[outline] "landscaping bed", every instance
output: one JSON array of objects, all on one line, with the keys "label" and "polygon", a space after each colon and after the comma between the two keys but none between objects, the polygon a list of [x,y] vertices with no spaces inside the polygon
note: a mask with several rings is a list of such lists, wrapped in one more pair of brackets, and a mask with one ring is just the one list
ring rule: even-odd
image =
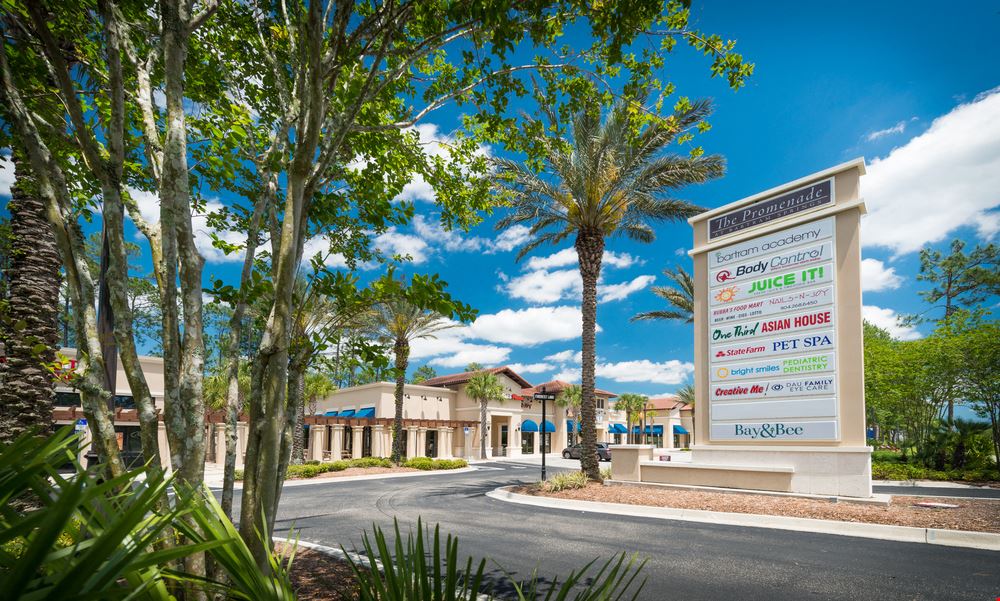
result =
[{"label": "landscaping bed", "polygon": [[[911,496],[893,496],[890,505],[882,505],[740,493],[715,492],[647,486],[619,485],[605,486],[593,482],[579,488],[565,487],[553,491],[551,485],[542,490],[537,484],[514,488],[515,493],[574,500],[737,513],[756,514],[943,529],[1000,533],[1000,500],[972,499],[942,499]],[[953,509],[939,509],[913,506],[919,502],[943,502],[960,506]]]},{"label": "landscaping bed", "polygon": [[[304,464],[289,466],[285,478],[289,480],[295,479],[330,478],[352,476],[422,471],[448,470],[464,468],[469,465],[464,459],[435,459],[420,457],[409,459],[399,466],[393,464],[389,458],[370,457],[328,462],[311,461]],[[243,474],[242,470],[236,470],[236,480],[242,480]]]},{"label": "landscaping bed", "polygon": [[[348,563],[315,550],[298,546],[292,565],[290,576],[299,601],[352,601],[359,598],[353,572]],[[277,543],[275,548],[283,553],[289,553],[289,545],[285,543]]]}]

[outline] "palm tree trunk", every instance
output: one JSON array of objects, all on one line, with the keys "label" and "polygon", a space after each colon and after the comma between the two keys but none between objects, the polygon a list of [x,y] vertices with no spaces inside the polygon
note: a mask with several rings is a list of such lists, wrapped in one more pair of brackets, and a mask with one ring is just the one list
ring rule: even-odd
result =
[{"label": "palm tree trunk", "polygon": [[481,459],[487,459],[487,446],[486,442],[487,436],[487,410],[488,400],[484,399],[480,401],[481,417],[480,431],[481,445]]},{"label": "palm tree trunk", "polygon": [[394,348],[395,354],[395,388],[394,395],[395,407],[393,427],[392,462],[399,464],[403,455],[402,437],[403,401],[406,372],[408,368],[408,360],[410,349],[409,342],[404,338],[398,338],[395,342]]},{"label": "palm tree trunk", "polygon": [[590,480],[601,481],[600,470],[596,453],[596,416],[595,387],[597,287],[604,250],[604,241],[602,233],[595,229],[580,229],[575,242],[583,285],[582,304],[582,370],[581,395],[581,469]]},{"label": "palm tree trunk", "polygon": [[[1,333],[6,343],[6,363],[1,365],[5,371],[0,389],[0,442],[9,442],[24,432],[35,427],[46,428],[51,424],[55,382],[45,366],[53,362],[59,339],[57,324],[61,261],[52,229],[45,217],[45,204],[39,196],[26,160],[21,159],[15,162],[16,181],[11,190],[11,200],[8,205],[11,216],[11,265],[6,269],[10,282],[9,312],[14,321],[23,320],[25,328],[7,328]],[[34,351],[37,344],[45,347],[40,353]]]}]

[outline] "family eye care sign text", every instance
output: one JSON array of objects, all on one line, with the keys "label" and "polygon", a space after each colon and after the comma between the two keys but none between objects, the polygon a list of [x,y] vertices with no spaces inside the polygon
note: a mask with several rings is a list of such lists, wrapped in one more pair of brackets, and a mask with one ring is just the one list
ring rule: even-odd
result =
[{"label": "family eye care sign text", "polygon": [[836,440],[839,435],[837,417],[835,307],[835,223],[832,217],[799,225],[709,252],[708,288],[709,292],[708,325],[711,440],[763,441],[774,440]]}]

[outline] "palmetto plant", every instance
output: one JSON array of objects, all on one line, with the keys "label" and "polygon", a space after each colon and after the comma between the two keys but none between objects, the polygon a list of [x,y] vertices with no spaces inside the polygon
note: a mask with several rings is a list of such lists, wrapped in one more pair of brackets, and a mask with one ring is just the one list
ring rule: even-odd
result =
[{"label": "palmetto plant", "polygon": [[678,390],[676,394],[679,400],[692,407],[695,405],[695,390],[693,385],[688,384]]},{"label": "palmetto plant", "polygon": [[567,412],[574,417],[576,417],[582,402],[582,389],[579,385],[573,384],[563,389],[556,398],[556,404],[567,409]]},{"label": "palmetto plant", "polygon": [[487,445],[486,441],[487,433],[487,409],[490,401],[503,401],[504,388],[495,374],[487,370],[482,370],[473,375],[468,382],[466,389],[466,395],[480,403],[480,423],[481,459],[487,459],[486,451]]},{"label": "palmetto plant", "polygon": [[409,358],[411,341],[424,338],[433,338],[437,332],[454,327],[457,325],[440,314],[420,308],[401,297],[394,297],[381,302],[373,308],[367,320],[370,330],[383,342],[393,345],[395,380],[395,411],[393,429],[392,462],[399,463],[403,454],[402,439],[403,395]]},{"label": "palmetto plant", "polygon": [[651,288],[653,293],[665,301],[670,308],[663,310],[657,310],[639,313],[632,317],[630,321],[651,320],[681,320],[686,323],[693,323],[694,299],[694,284],[691,274],[688,273],[679,265],[676,269],[666,269],[662,272],[673,283],[673,287],[655,286]]},{"label": "palmetto plant", "polygon": [[670,195],[678,189],[718,177],[724,173],[724,159],[717,155],[681,156],[662,153],[667,146],[703,121],[712,110],[708,101],[684,103],[670,118],[641,122],[647,114],[641,106],[618,101],[603,121],[597,107],[587,107],[573,117],[567,138],[550,138],[545,132],[559,130],[556,112],[543,104],[549,125],[528,116],[525,131],[534,132],[532,142],[544,151],[544,172],[538,173],[519,161],[496,159],[498,188],[512,206],[512,212],[498,222],[498,229],[516,225],[530,225],[531,240],[522,248],[519,257],[545,243],[558,244],[570,239],[575,243],[583,285],[582,306],[582,468],[591,480],[601,480],[596,451],[595,411],[595,336],[598,284],[606,238],[625,237],[641,242],[651,242],[655,237],[652,223],[684,219],[701,211],[699,207]]}]

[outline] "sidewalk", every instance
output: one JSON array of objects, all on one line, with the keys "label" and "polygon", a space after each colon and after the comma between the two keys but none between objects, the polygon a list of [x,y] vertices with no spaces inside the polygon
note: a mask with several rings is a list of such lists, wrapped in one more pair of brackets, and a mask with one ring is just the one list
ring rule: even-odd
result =
[{"label": "sidewalk", "polygon": [[[478,470],[473,464],[468,467],[448,470],[431,470],[396,473],[390,473],[336,477],[320,477],[296,479],[286,479],[283,486],[290,487],[314,484],[325,484],[369,480],[399,478],[466,473]],[[209,467],[206,463],[205,484],[212,489],[221,489],[223,484],[223,469],[213,465],[210,473]],[[238,490],[242,488],[242,482],[236,481],[233,489]]]}]

